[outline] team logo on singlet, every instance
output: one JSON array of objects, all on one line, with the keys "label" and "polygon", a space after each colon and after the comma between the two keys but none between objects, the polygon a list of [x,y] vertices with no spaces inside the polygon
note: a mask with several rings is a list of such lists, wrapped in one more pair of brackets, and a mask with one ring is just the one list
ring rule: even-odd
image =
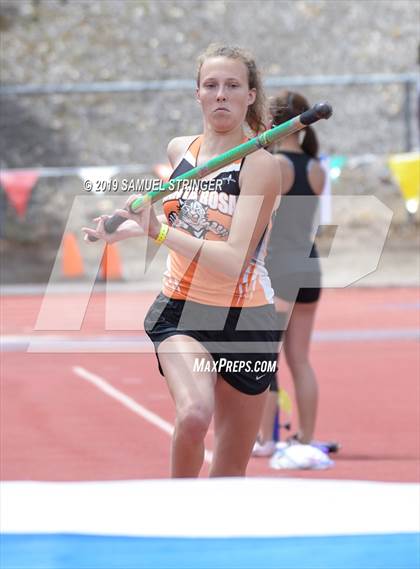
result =
[{"label": "team logo on singlet", "polygon": [[169,215],[169,220],[173,227],[186,230],[196,238],[203,238],[208,231],[223,238],[229,236],[229,231],[221,224],[214,220],[210,221],[208,218],[208,212],[209,206],[203,204],[196,200],[189,200],[179,199],[179,213],[171,212]]}]

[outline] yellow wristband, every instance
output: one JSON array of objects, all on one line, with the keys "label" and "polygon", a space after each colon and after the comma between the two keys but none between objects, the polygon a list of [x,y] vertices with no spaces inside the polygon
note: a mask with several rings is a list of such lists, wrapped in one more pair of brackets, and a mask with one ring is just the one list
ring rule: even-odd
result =
[{"label": "yellow wristband", "polygon": [[162,223],[161,226],[159,233],[155,239],[155,242],[160,245],[161,244],[164,242],[167,236],[169,229],[168,225],[164,223]]}]

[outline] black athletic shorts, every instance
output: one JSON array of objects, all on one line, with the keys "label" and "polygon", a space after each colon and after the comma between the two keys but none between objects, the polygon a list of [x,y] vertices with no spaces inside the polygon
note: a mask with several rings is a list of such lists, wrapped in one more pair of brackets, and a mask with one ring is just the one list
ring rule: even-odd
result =
[{"label": "black athletic shorts", "polygon": [[[270,279],[275,296],[290,302],[303,303],[309,303],[316,302],[319,300],[321,292],[321,277],[320,273],[311,273],[306,275],[303,273],[290,273],[280,276],[276,276],[270,275]],[[297,289],[303,280],[313,283],[316,286]],[[297,298],[296,295],[296,290],[298,290]]]},{"label": "black athletic shorts", "polygon": [[269,388],[270,392],[278,392],[279,390],[278,386],[277,375],[274,375],[271,380]]},{"label": "black athletic shorts", "polygon": [[[243,393],[250,395],[260,394],[268,388],[277,369],[277,352],[281,334],[276,325],[276,312],[272,304],[248,308],[228,308],[206,305],[189,301],[171,299],[160,293],[148,311],[144,323],[145,330],[154,344],[160,372],[164,376],[159,360],[157,350],[160,343],[167,338],[176,335],[185,335],[195,339],[210,353],[217,367],[216,371],[231,385]],[[195,370],[199,377],[200,370]]]}]

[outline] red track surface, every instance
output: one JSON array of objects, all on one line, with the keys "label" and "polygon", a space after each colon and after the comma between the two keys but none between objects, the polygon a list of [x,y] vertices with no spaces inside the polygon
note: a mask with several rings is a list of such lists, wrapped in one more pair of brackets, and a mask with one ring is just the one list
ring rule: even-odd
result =
[{"label": "red track surface", "polygon": [[[94,480],[167,477],[170,439],[168,435],[76,375],[72,367],[79,366],[99,376],[166,421],[173,423],[173,408],[163,380],[158,373],[154,354],[79,354],[39,354],[13,351],[2,353],[1,416],[1,480]],[[312,343],[312,360],[320,382],[321,394],[317,438],[339,440],[343,448],[337,456],[335,468],[323,472],[277,471],[270,469],[266,459],[252,459],[248,469],[248,475],[318,477],[392,481],[417,481],[419,477],[419,346],[415,339],[373,339],[320,341]],[[418,291],[414,289],[353,289],[324,291],[316,323],[316,331],[384,331],[415,330],[419,329]],[[2,335],[41,335],[33,331],[42,298],[38,296],[11,296],[2,298]],[[92,297],[81,332],[61,332],[64,336],[79,338],[95,335],[135,336],[133,331],[105,332],[104,327],[104,294],[97,294]],[[154,294],[114,293],[121,304],[122,321],[135,310],[140,322]],[[64,310],[77,295],[60,296],[60,303]],[[285,389],[291,391],[287,370],[282,368]],[[211,434],[207,446],[211,448]]]}]

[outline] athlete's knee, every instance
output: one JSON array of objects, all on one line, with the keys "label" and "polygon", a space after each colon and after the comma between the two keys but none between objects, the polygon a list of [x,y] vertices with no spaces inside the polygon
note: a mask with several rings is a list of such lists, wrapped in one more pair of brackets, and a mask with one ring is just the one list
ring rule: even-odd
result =
[{"label": "athlete's knee", "polygon": [[211,419],[211,411],[202,405],[194,403],[184,408],[177,413],[176,424],[177,434],[191,443],[197,443],[203,440],[209,427]]},{"label": "athlete's knee", "polygon": [[285,350],[285,355],[287,363],[291,370],[297,370],[303,368],[309,364],[309,356],[306,351],[302,350],[300,346],[296,346],[289,344],[289,346],[286,341]]},{"label": "athlete's knee", "polygon": [[310,364],[308,357],[302,355],[298,355],[296,356],[292,356],[291,358],[287,359],[287,362],[291,370],[298,371],[303,371],[308,369],[311,367]]},{"label": "athlete's knee", "polygon": [[316,385],[316,378],[312,366],[308,360],[291,363],[288,362],[289,367],[295,387],[303,386]]},{"label": "athlete's knee", "polygon": [[301,355],[292,356],[287,359],[287,363],[292,374],[293,378],[295,382],[300,380],[300,378],[306,378],[309,372],[310,374],[312,370],[308,357]]}]

